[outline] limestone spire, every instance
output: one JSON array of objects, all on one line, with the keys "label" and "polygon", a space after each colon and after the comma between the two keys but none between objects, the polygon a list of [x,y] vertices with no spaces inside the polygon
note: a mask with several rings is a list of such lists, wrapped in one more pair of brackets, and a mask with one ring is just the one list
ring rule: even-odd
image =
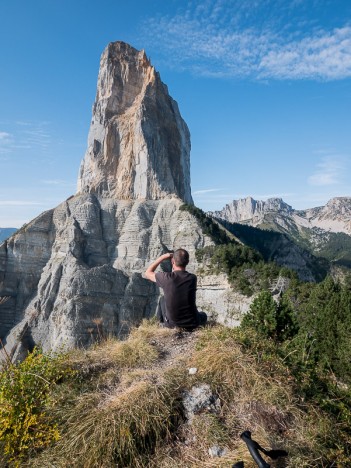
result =
[{"label": "limestone spire", "polygon": [[190,184],[190,134],[187,126],[180,114],[177,103],[171,98],[166,87],[143,51],[139,51],[124,42],[115,42],[109,44],[101,56],[96,98],[94,103],[92,120],[88,140],[88,148],[81,165],[78,182],[78,193],[94,193],[101,196],[119,199],[161,199],[173,195],[188,203],[192,203]]}]

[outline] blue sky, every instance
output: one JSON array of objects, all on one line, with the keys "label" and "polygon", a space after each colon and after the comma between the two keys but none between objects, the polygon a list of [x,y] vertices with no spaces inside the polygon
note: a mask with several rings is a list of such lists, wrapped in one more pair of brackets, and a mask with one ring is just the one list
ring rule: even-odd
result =
[{"label": "blue sky", "polygon": [[144,48],[169,89],[190,129],[192,142],[191,165],[192,190],[195,203],[205,210],[219,209],[232,200],[250,195],[259,200],[277,195],[297,209],[322,205],[335,196],[351,196],[351,2],[347,0],[214,0],[195,1],[169,0],[127,1],[95,0],[1,0],[0,54],[0,227],[19,227],[45,210],[54,207],[75,192],[79,164],[84,155],[95,93],[100,54],[109,42],[121,39],[139,49]]}]

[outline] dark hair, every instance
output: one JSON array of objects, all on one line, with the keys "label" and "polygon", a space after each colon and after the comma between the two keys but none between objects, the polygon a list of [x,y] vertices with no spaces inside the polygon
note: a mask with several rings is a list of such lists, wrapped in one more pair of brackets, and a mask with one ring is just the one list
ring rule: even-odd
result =
[{"label": "dark hair", "polygon": [[185,267],[188,265],[189,261],[189,254],[185,249],[179,248],[181,249],[178,249],[174,252],[173,257],[175,265],[181,267]]}]

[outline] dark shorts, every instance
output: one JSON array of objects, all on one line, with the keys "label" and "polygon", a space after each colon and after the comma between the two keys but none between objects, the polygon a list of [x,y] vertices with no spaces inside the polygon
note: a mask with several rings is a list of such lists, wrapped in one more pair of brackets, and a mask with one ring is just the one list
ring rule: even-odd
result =
[{"label": "dark shorts", "polygon": [[[165,327],[170,328],[175,328],[175,326],[171,325],[170,324],[167,317],[167,313],[166,306],[164,298],[164,296],[162,296],[159,301],[157,309],[157,316],[159,320],[159,322],[164,324]],[[205,312],[199,311],[197,313],[197,319],[198,323],[196,327],[186,328],[187,330],[191,331],[200,326],[204,326],[207,322],[207,315]]]}]

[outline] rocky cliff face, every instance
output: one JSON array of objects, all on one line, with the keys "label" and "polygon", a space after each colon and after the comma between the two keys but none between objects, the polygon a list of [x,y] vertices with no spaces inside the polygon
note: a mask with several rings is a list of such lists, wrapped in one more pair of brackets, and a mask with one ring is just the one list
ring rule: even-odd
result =
[{"label": "rocky cliff face", "polygon": [[81,166],[78,182],[78,193],[89,193],[121,199],[144,199],[153,200],[162,199],[168,196],[176,196],[188,203],[192,203],[190,184],[190,135],[187,126],[180,115],[177,104],[169,95],[166,85],[162,83],[160,77],[148,60],[144,51],[139,51],[122,42],[109,43],[101,58],[97,89],[88,141],[88,148]]},{"label": "rocky cliff face", "polygon": [[[168,249],[187,248],[193,260],[190,270],[196,269],[195,249],[211,244],[211,240],[203,235],[201,227],[192,215],[178,209],[184,202],[191,203],[189,158],[190,146],[189,132],[165,86],[144,54],[123,43],[119,42],[109,45],[102,55],[97,92],[88,142],[88,148],[80,170],[77,194],[53,209],[42,214],[0,245],[0,297],[7,296],[8,300],[0,304],[0,337],[6,345],[7,351],[17,358],[38,342],[44,349],[88,344],[102,334],[123,334],[142,319],[154,313],[159,294],[155,285],[142,277],[142,272],[149,263]],[[225,287],[215,288],[207,295],[207,283],[198,290],[199,307],[203,297],[206,305],[216,304],[218,296],[225,296]],[[224,313],[228,307],[223,299],[223,308]]]},{"label": "rocky cliff face", "polygon": [[247,197],[243,199],[235,200],[228,204],[220,211],[210,212],[211,216],[234,223],[239,223],[244,222],[250,225],[255,226],[261,223],[267,213],[272,212],[276,212],[289,214],[293,211],[291,206],[287,204],[280,198],[271,198],[266,201],[255,200],[251,197]]},{"label": "rocky cliff face", "polygon": [[122,334],[144,317],[148,317],[154,313],[158,296],[155,285],[142,277],[142,273],[148,263],[168,248],[184,247],[188,249],[194,258],[194,249],[205,245],[206,241],[198,224],[188,213],[178,210],[183,201],[177,199],[152,201],[117,200],[109,198],[98,198],[92,194],[82,194],[72,198],[37,218],[0,246],[1,296],[10,296],[10,300],[1,306],[1,320],[0,335],[3,339],[10,331],[6,341],[12,343],[23,337],[24,344],[29,347],[34,343],[40,343],[47,349],[63,345],[72,346],[89,343],[98,333]]},{"label": "rocky cliff face", "polygon": [[328,202],[325,206],[308,209],[304,211],[295,211],[296,216],[306,220],[308,223],[308,227],[317,227],[329,232],[336,232],[334,233],[342,232],[351,236],[351,197],[337,197],[328,201]]}]

